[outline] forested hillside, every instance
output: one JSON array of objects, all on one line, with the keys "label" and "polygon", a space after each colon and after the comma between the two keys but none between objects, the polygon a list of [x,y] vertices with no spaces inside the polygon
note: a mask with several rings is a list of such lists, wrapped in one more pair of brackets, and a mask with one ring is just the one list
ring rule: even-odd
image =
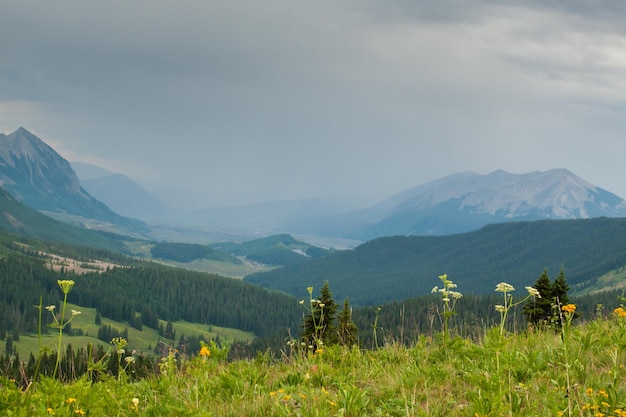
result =
[{"label": "forested hillside", "polygon": [[307,286],[320,287],[327,279],[338,300],[348,296],[354,305],[373,305],[420,295],[428,294],[441,274],[447,273],[464,293],[490,294],[498,282],[506,281],[520,288],[532,284],[546,267],[550,275],[556,275],[563,266],[567,274],[568,282],[572,285],[595,279],[609,271],[626,265],[626,219],[596,218],[598,219],[523,222],[489,225],[476,232],[447,236],[400,236],[375,239],[349,251],[344,251],[300,265],[289,266],[268,272],[249,275],[245,280],[302,297]]},{"label": "forested hillside", "polygon": [[87,260],[90,254],[102,258],[116,259],[126,265],[99,272],[94,272],[80,275],[68,270],[52,271],[45,265],[46,259],[38,252],[42,247],[40,243],[23,240],[17,245],[11,235],[3,235],[0,248],[0,304],[0,335],[4,336],[6,331],[37,332],[38,311],[35,307],[42,296],[43,305],[60,305],[61,294],[57,284],[58,279],[70,279],[76,282],[68,301],[82,306],[97,308],[101,316],[120,321],[126,321],[133,326],[158,327],[158,319],[171,321],[184,320],[246,330],[262,336],[278,332],[297,325],[299,306],[293,297],[229,278],[137,261],[112,253],[85,248],[66,246],[62,247],[49,244],[48,250]]}]

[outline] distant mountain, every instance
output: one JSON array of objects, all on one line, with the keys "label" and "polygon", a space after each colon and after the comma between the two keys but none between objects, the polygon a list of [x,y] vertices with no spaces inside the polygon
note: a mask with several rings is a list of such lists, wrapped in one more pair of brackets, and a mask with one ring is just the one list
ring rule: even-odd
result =
[{"label": "distant mountain", "polygon": [[587,182],[565,169],[555,169],[545,172],[533,172],[525,174],[513,174],[499,170],[483,176],[470,172],[456,174],[413,188],[368,208],[347,213],[327,219],[326,226],[314,232],[366,240],[382,236],[399,235],[445,235],[475,230],[487,224],[515,221],[546,219],[580,219],[598,217],[626,217],[626,201],[618,196]]},{"label": "distant mountain", "polygon": [[439,284],[438,276],[445,273],[457,284],[460,292],[479,294],[493,294],[497,283],[505,281],[513,285],[522,296],[525,286],[532,285],[546,267],[552,279],[556,277],[563,266],[569,285],[581,284],[581,288],[593,286],[594,280],[608,272],[626,265],[626,218],[595,218],[595,219],[549,220],[504,223],[488,225],[477,231],[447,236],[399,236],[378,238],[361,245],[352,250],[341,251],[300,265],[293,265],[266,272],[249,275],[243,280],[305,298],[307,286],[320,288],[327,279],[336,299],[349,298],[353,305],[373,305],[428,294],[433,287]]},{"label": "distant mountain", "polygon": [[172,210],[156,197],[125,175],[112,173],[106,170],[89,164],[78,162],[72,162],[72,166],[76,172],[82,186],[91,195],[104,203],[114,211],[124,216],[140,219],[146,221],[171,214]]},{"label": "distant mountain", "polygon": [[23,127],[8,135],[0,134],[0,186],[24,204],[38,210],[65,218],[69,216],[77,216],[76,222],[86,224],[93,220],[102,225],[115,225],[136,232],[145,230],[145,225],[140,221],[121,216],[93,197],[81,187],[78,179],[70,164],[49,146]]},{"label": "distant mountain", "polygon": [[279,266],[299,264],[334,253],[334,250],[323,249],[297,240],[287,234],[281,234],[239,243],[225,242],[208,245],[212,248],[221,252],[236,256],[244,257],[250,260],[269,265]]}]

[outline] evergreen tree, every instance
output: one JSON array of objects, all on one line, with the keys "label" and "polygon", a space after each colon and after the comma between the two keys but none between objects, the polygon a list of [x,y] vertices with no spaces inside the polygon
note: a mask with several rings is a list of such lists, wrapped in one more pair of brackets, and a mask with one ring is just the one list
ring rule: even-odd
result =
[{"label": "evergreen tree", "polygon": [[9,335],[6,339],[5,348],[5,352],[7,356],[9,356],[13,354],[13,341],[11,336]]},{"label": "evergreen tree", "polygon": [[540,298],[537,297],[529,300],[523,308],[522,312],[526,317],[527,322],[536,325],[549,322],[552,315],[552,285],[546,269],[545,269],[539,278],[538,278],[533,287],[539,291]]},{"label": "evergreen tree", "polygon": [[323,344],[330,345],[338,343],[338,337],[336,327],[334,324],[337,312],[337,305],[334,300],[327,281],[320,291],[320,296],[318,300],[314,300],[311,306],[312,310],[304,319],[303,328],[303,339],[307,346],[313,346],[314,351],[318,349],[319,340]]},{"label": "evergreen tree", "polygon": [[339,323],[338,335],[339,343],[346,346],[352,346],[358,343],[358,337],[357,335],[358,329],[356,325],[352,319],[352,308],[350,307],[348,298],[346,298],[344,302],[343,308],[339,315],[338,319]]},{"label": "evergreen tree", "polygon": [[564,269],[561,268],[559,275],[555,280],[552,285],[552,291],[551,296],[555,304],[562,306],[568,304],[569,300],[567,293],[569,287],[565,279]]}]

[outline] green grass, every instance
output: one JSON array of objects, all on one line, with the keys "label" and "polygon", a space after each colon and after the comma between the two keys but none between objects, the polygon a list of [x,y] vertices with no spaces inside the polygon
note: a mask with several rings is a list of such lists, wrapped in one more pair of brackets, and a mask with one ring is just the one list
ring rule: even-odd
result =
[{"label": "green grass", "polygon": [[0,380],[0,413],[22,416],[33,415],[78,415],[152,416],[163,415],[190,416],[549,416],[626,416],[626,317],[613,316],[567,328],[563,333],[551,329],[500,336],[498,328],[486,329],[479,341],[461,338],[421,337],[408,347],[391,342],[375,352],[333,345],[314,354],[294,351],[279,359],[263,355],[253,360],[227,362],[214,356],[180,359],[177,368],[172,357],[163,361],[158,375],[134,382],[122,377],[109,377],[93,385],[86,377],[67,383],[45,378],[30,385],[24,392],[6,380]]},{"label": "green grass", "polygon": [[[64,334],[62,342],[65,348],[70,343],[74,349],[87,346],[90,342],[95,346],[99,345],[108,346],[108,342],[97,339],[99,326],[95,324],[96,309],[83,307],[68,303],[66,311],[77,310],[82,313],[75,317],[71,323],[73,334],[77,333],[80,328],[84,336],[71,336]],[[204,335],[207,340],[217,337],[225,341],[244,340],[250,340],[255,337],[252,333],[234,329],[183,321],[172,322],[177,338],[181,335],[190,336],[197,336]],[[164,340],[157,331],[144,326],[141,331],[131,327],[126,323],[116,321],[102,317],[101,321],[102,325],[108,325],[117,329],[121,332],[128,328],[128,338],[130,347],[139,351],[147,352],[156,346],[159,340]],[[13,343],[21,358],[27,359],[31,352],[36,356],[39,349],[39,340],[36,334],[20,335],[19,341]],[[58,333],[52,328],[49,333],[42,335],[42,346],[54,349],[58,340]],[[164,327],[167,322],[161,321]],[[45,310],[43,314],[48,314]]]}]

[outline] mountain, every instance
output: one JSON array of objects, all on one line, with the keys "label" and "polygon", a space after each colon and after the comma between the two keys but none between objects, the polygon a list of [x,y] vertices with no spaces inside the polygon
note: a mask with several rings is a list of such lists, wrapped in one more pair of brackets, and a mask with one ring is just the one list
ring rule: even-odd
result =
[{"label": "mountain", "polygon": [[[140,221],[121,216],[93,197],[81,187],[78,179],[70,164],[49,146],[36,136],[22,127],[8,135],[0,134],[0,186],[22,203],[40,211],[92,227],[110,227],[120,226],[131,232],[145,231],[145,225]],[[89,221],[94,219],[95,223]]]},{"label": "mountain", "polygon": [[301,297],[306,296],[306,287],[313,286],[319,289],[326,279],[337,300],[349,297],[353,305],[372,305],[427,294],[438,282],[437,276],[446,273],[459,287],[459,291],[476,294],[493,294],[497,283],[505,281],[513,285],[521,295],[525,286],[532,285],[546,267],[553,279],[564,268],[567,280],[572,285],[587,283],[581,287],[590,287],[589,282],[611,271],[626,265],[626,218],[593,218],[595,219],[547,220],[503,223],[488,225],[477,231],[454,235],[438,236],[397,236],[374,239],[351,250],[342,251],[299,265],[293,265],[267,272],[248,275],[244,280]]},{"label": "mountain", "polygon": [[580,219],[598,217],[626,217],[626,201],[616,195],[589,183],[565,169],[554,169],[546,172],[533,172],[525,174],[513,174],[500,170],[484,175],[468,172],[455,174],[408,190],[370,207],[329,218],[325,226],[315,232],[323,234],[329,233],[340,236],[366,240],[382,236],[399,235],[444,235],[476,230],[487,224],[515,221],[546,219]]},{"label": "mountain", "polygon": [[71,162],[83,188],[91,195],[104,203],[114,211],[124,216],[140,219],[145,221],[169,215],[172,211],[167,205],[139,185],[124,174],[117,174],[89,164],[78,162]]}]

